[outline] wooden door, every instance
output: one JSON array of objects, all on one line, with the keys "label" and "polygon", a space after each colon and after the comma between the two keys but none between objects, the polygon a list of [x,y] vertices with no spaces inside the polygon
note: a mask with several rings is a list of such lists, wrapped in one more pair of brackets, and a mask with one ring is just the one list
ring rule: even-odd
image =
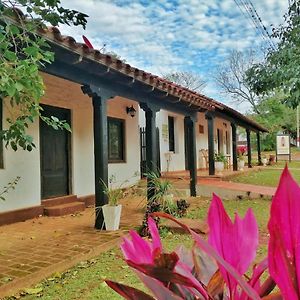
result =
[{"label": "wooden door", "polygon": [[217,129],[217,135],[218,149],[218,153],[220,154],[224,154],[223,139],[223,130],[221,129]]},{"label": "wooden door", "polygon": [[[40,121],[40,139],[41,171],[41,195],[43,199],[60,196],[68,195],[70,191],[70,134],[68,131],[60,129],[56,130],[41,120]],[[44,105],[42,115],[48,117],[54,116],[61,120],[66,120],[70,125],[70,110]]]}]

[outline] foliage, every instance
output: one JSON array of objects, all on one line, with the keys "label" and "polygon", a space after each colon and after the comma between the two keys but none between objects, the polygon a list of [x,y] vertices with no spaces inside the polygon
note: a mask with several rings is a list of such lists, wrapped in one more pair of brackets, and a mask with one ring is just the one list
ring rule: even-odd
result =
[{"label": "foliage", "polygon": [[[268,226],[270,237],[268,249],[268,257],[258,264],[253,266],[251,276],[245,275],[255,258],[258,244],[258,227],[251,209],[248,210],[244,218],[236,214],[233,222],[229,217],[225,210],[221,199],[214,195],[208,212],[209,236],[207,242],[192,230],[169,215],[159,213],[153,214],[171,219],[189,232],[195,243],[190,252],[182,247],[170,253],[164,252],[155,222],[149,217],[149,229],[152,237],[151,241],[144,240],[134,231],[130,231],[130,237],[125,237],[121,246],[127,264],[136,271],[140,279],[156,299],[210,299],[235,299],[239,300],[262,299],[300,299],[299,280],[299,258],[300,251],[298,244],[300,221],[297,214],[299,207],[300,188],[292,178],[286,166],[283,172],[279,185],[271,205],[271,215]],[[126,299],[154,299],[153,297],[131,287],[107,280],[107,284]],[[270,275],[263,279],[262,275],[268,271]]]},{"label": "foliage", "polygon": [[220,88],[223,93],[231,97],[234,102],[238,104],[245,103],[250,104],[251,108],[255,113],[259,114],[259,110],[258,105],[261,99],[252,91],[247,80],[246,73],[249,68],[253,66],[256,57],[256,53],[252,50],[243,53],[239,51],[233,50],[230,54],[227,60],[224,64],[220,67],[215,76],[215,80],[217,84]]},{"label": "foliage", "polygon": [[5,201],[5,197],[4,195],[8,193],[11,190],[15,190],[15,188],[19,181],[21,177],[19,176],[18,175],[15,179],[7,184],[0,193],[0,200]]},{"label": "foliage", "polygon": [[170,194],[170,192],[173,187],[172,183],[168,180],[165,179],[161,179],[159,173],[154,171],[150,172],[144,174],[150,182],[148,189],[148,192],[152,195],[148,201],[153,202],[158,202],[161,206],[162,210],[163,210],[167,209],[171,202],[173,202],[173,195]]},{"label": "foliage", "polygon": [[223,162],[225,165],[227,162],[225,155],[221,153],[216,153],[215,152],[214,157],[215,162]]},{"label": "foliage", "polygon": [[[150,214],[160,211],[164,210],[168,210],[169,212],[173,212],[174,210],[173,200],[171,199],[173,196],[169,194],[170,190],[173,186],[169,180],[161,180],[160,175],[158,171],[150,171],[144,174],[149,182],[147,189],[147,195],[151,195],[150,196],[147,202],[147,206],[145,214],[142,225],[139,231],[142,236],[149,236],[149,230],[147,221]],[[156,223],[159,224],[159,218],[155,218]]]},{"label": "foliage", "polygon": [[163,78],[170,81],[182,86],[190,90],[197,92],[202,92],[206,85],[206,83],[200,76],[200,75],[195,73],[182,71],[177,71],[179,72],[172,72],[165,74],[162,75]]},{"label": "foliage", "polygon": [[123,185],[129,181],[127,180],[118,185],[116,185],[116,179],[115,175],[111,175],[109,179],[109,183],[107,185],[101,178],[101,183],[103,187],[103,193],[107,196],[108,200],[108,204],[112,206],[116,206],[119,204],[119,200],[123,198],[124,194],[124,192]]},{"label": "foliage", "polygon": [[[25,150],[31,151],[35,145],[31,136],[27,134],[27,129],[32,122],[41,115],[40,100],[44,93],[44,87],[42,78],[39,73],[39,69],[44,67],[54,60],[54,55],[45,39],[38,34],[38,29],[45,27],[47,23],[55,26],[63,24],[85,27],[87,15],[81,13],[77,11],[67,9],[61,6],[60,0],[45,0],[41,1],[37,0],[5,0],[0,2],[0,99],[3,99],[9,114],[6,120],[7,128],[1,132],[1,138],[6,142],[6,147],[10,146],[15,151],[20,147]],[[43,117],[42,120],[57,129],[62,128],[70,130],[69,126],[66,122],[62,122],[57,119]]]},{"label": "foliage", "polygon": [[285,133],[289,133],[292,137],[296,138],[296,111],[293,109],[288,107],[282,103],[283,95],[277,92],[275,96],[270,97],[263,100],[259,103],[258,108],[261,114],[252,114],[250,117],[270,131],[262,136],[261,151],[267,151],[274,150],[276,146],[276,135],[283,132]]},{"label": "foliage", "polygon": [[284,23],[276,28],[273,28],[273,38],[279,40],[277,47],[269,50],[264,61],[255,65],[248,70],[247,75],[248,81],[253,91],[259,95],[269,95],[280,91],[284,94],[282,101],[291,107],[296,108],[300,101],[300,71],[299,67],[300,55],[299,49],[300,45],[300,16],[299,12],[300,0],[294,0],[290,6],[288,11],[284,17]]}]

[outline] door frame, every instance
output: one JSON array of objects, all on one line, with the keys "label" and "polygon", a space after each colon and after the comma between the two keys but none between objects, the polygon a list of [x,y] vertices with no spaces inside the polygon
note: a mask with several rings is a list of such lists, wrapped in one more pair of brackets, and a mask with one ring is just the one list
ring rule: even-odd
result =
[{"label": "door frame", "polygon": [[[67,161],[68,191],[68,195],[71,195],[73,191],[73,182],[72,177],[73,179],[72,160],[73,162],[72,155],[72,141],[71,132],[67,132],[67,150],[66,148],[68,158]],[[41,104],[42,109],[46,108],[48,110],[57,111],[55,110],[63,111],[65,112],[67,116],[66,120],[72,130],[72,113],[71,109],[64,108],[50,105],[46,104]],[[42,166],[42,155],[41,134],[41,122],[45,122],[40,119],[39,120],[39,141],[40,163],[40,195],[42,200],[48,198],[43,198],[43,185]],[[57,129],[60,130],[65,130],[66,132],[66,129]]]}]

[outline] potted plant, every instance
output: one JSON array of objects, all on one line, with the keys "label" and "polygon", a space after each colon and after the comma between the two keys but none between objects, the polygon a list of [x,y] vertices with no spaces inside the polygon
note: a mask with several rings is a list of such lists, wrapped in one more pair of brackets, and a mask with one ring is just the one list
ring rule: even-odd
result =
[{"label": "potted plant", "polygon": [[265,156],[262,157],[262,162],[263,166],[266,166],[268,161],[267,157]]},{"label": "potted plant", "polygon": [[223,154],[219,153],[215,153],[214,157],[215,163],[215,169],[217,173],[221,173],[224,169],[224,166],[227,161],[226,162],[226,158]]},{"label": "potted plant", "polygon": [[123,193],[122,184],[118,186],[115,186],[114,183],[116,182],[115,177],[113,174],[109,179],[109,183],[107,186],[102,180],[103,189],[103,193],[107,195],[108,200],[108,204],[102,206],[102,208],[106,230],[109,230],[114,231],[119,229],[120,220],[121,216],[122,205],[120,203],[119,205],[119,200],[123,197]]},{"label": "potted plant", "polygon": [[247,146],[238,146],[237,150],[238,156],[238,168],[239,170],[243,170],[245,165],[245,161],[244,156],[246,154],[247,150]]}]

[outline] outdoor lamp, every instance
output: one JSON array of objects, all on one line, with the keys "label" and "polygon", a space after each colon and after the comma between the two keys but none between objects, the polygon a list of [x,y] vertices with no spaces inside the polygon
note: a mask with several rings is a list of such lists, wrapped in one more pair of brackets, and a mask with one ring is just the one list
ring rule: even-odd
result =
[{"label": "outdoor lamp", "polygon": [[126,107],[126,111],[128,115],[129,114],[132,118],[136,115],[136,111],[134,107],[133,108],[133,104],[131,107]]}]

